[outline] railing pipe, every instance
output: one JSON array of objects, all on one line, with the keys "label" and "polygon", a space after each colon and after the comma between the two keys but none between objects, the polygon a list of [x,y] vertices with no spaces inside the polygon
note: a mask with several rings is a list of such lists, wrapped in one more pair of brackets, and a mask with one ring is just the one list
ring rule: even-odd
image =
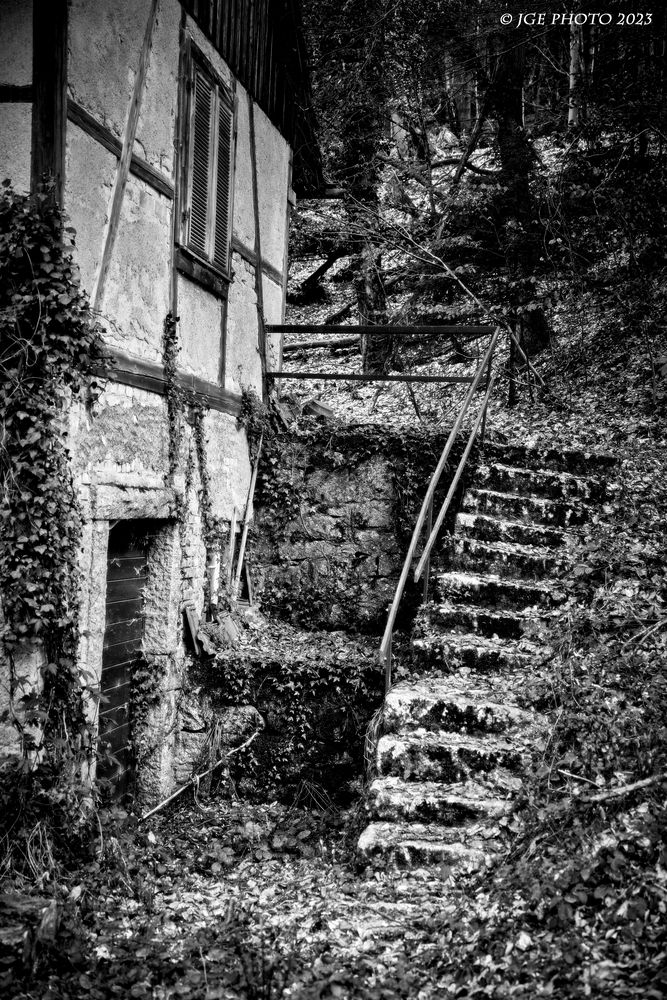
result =
[{"label": "railing pipe", "polygon": [[501,332],[500,328],[496,328],[487,349],[470,386],[432,477],[421,507],[408,549],[389,613],[380,648],[380,659],[385,665],[385,690],[389,690],[391,683],[391,641],[397,613],[417,547],[420,534],[440,478],[447,463],[448,458],[472,399],[489,363]]},{"label": "railing pipe", "polygon": [[497,375],[494,374],[490,381],[483,401],[470,433],[468,442],[440,511],[424,548],[419,562],[416,568],[414,578],[417,582],[430,558],[430,554],[450,505],[457,489],[471,450],[475,442],[476,435],[485,414]]},{"label": "railing pipe", "polygon": [[[422,598],[424,604],[428,602],[430,570],[430,558],[426,563],[424,577]],[[427,537],[430,537],[433,526],[433,500],[429,506],[426,528]]]}]

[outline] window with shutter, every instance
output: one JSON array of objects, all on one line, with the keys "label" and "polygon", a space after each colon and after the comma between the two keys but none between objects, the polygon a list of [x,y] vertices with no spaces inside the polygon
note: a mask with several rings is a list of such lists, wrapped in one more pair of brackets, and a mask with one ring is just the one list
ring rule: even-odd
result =
[{"label": "window with shutter", "polygon": [[187,132],[188,151],[182,189],[183,204],[181,244],[197,261],[223,276],[228,276],[231,232],[231,192],[233,157],[234,113],[233,96],[227,87],[193,52],[189,70],[190,92]]}]

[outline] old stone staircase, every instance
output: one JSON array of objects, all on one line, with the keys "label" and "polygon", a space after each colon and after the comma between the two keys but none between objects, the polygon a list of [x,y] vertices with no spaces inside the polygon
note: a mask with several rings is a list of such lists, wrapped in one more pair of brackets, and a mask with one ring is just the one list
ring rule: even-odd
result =
[{"label": "old stone staircase", "polygon": [[453,535],[445,541],[441,555],[442,570],[434,575],[435,600],[419,608],[412,636],[413,678],[395,684],[385,698],[375,754],[375,775],[366,798],[370,821],[359,840],[359,853],[369,861],[383,859],[404,866],[439,864],[469,871],[490,864],[504,848],[507,830],[514,828],[513,801],[522,785],[521,772],[533,748],[548,732],[547,720],[532,708],[525,694],[527,673],[549,653],[523,637],[529,622],[548,618],[560,599],[554,574],[567,563],[566,538],[576,532],[604,498],[611,457],[557,449],[539,450],[520,445],[488,444],[463,499]]}]

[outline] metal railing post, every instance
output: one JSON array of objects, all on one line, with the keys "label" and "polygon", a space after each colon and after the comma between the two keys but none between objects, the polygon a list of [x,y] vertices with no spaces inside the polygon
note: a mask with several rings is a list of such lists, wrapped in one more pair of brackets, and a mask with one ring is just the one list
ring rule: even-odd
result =
[{"label": "metal railing post", "polygon": [[487,403],[484,407],[481,429],[480,436],[480,448],[484,446],[488,406],[489,388],[491,379],[491,375],[493,356],[491,356],[487,369],[486,394]]},{"label": "metal railing post", "polygon": [[494,385],[496,376],[493,376],[486,392],[484,400],[475,421],[462,457],[460,461],[444,502],[432,530],[414,574],[415,581],[419,580],[448,510],[457,489],[470,453],[484,413]]},{"label": "metal railing post", "polygon": [[[430,571],[430,553],[425,566],[422,597],[424,603],[428,603],[428,598]],[[433,526],[433,501],[431,500],[429,507],[427,519],[426,533],[427,541],[431,534]]]}]

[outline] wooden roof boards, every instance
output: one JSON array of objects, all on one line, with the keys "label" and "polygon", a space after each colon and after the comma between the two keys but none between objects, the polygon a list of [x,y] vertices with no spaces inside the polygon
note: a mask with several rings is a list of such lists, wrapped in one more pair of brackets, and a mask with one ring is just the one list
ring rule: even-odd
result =
[{"label": "wooden roof boards", "polygon": [[292,185],[299,194],[312,193],[324,190],[325,184],[320,154],[315,132],[306,49],[298,0],[180,0],[183,7],[198,23],[237,78],[290,144],[294,153]]}]

